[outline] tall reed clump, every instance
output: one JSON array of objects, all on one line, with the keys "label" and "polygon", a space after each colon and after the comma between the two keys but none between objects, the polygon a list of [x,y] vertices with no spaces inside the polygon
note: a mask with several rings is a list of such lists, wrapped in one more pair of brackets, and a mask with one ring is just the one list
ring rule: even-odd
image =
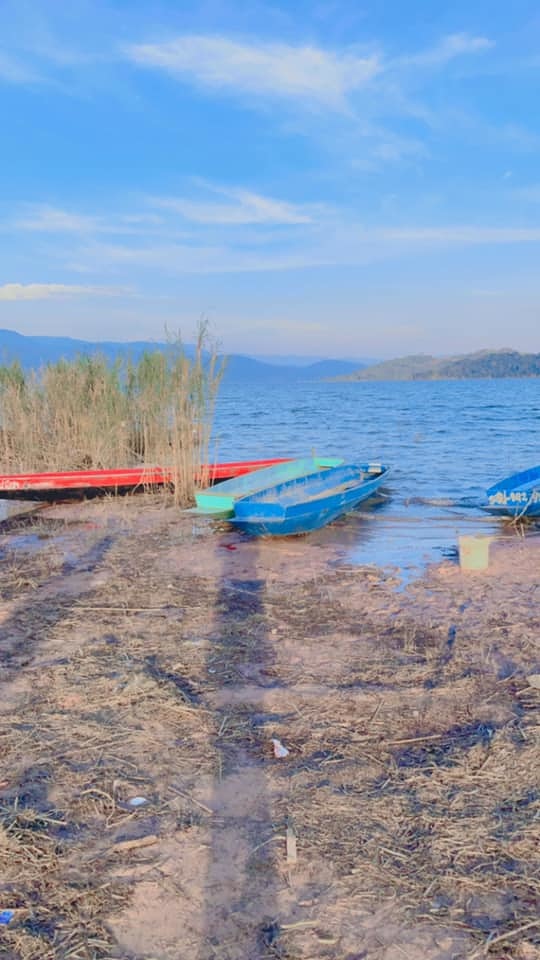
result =
[{"label": "tall reed clump", "polygon": [[196,482],[206,482],[200,467],[208,461],[214,406],[223,370],[214,345],[209,342],[206,324],[200,324],[193,356],[188,356],[178,336],[159,351],[143,353],[138,360],[122,359],[112,363],[101,355],[81,356],[72,361],[63,360],[46,365],[38,371],[25,372],[18,362],[0,368],[0,472],[10,473],[130,467],[137,465],[167,468],[176,502],[183,503],[192,499]]}]

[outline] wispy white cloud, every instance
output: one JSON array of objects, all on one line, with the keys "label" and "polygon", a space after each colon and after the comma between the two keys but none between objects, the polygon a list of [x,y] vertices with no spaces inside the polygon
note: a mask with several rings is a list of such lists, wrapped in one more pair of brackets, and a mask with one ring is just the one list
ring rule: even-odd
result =
[{"label": "wispy white cloud", "polygon": [[272,98],[289,98],[340,109],[345,107],[349,92],[367,87],[382,68],[376,55],[364,56],[348,51],[337,52],[313,46],[296,46],[280,43],[258,42],[244,43],[221,36],[186,35],[160,43],[133,44],[127,47],[125,53],[130,60],[142,66],[158,68],[189,79],[204,87],[221,90],[225,89],[249,95],[261,95]]},{"label": "wispy white cloud", "polygon": [[[111,86],[111,92],[128,96],[122,70],[127,61],[142,67],[167,72],[181,81],[220,95],[227,94],[264,109],[278,102],[288,108],[279,112],[280,127],[291,121],[297,133],[316,140],[354,168],[377,169],[385,165],[405,162],[412,164],[428,152],[425,140],[414,128],[407,134],[395,127],[395,118],[417,121],[426,129],[434,129],[444,124],[440,109],[434,112],[410,95],[415,83],[430,70],[442,69],[456,58],[484,53],[494,45],[487,37],[464,32],[449,34],[424,50],[391,57],[382,47],[318,43],[291,43],[219,34],[197,33],[165,36],[162,40],[138,42],[119,46],[118,18],[99,40],[91,28],[87,37],[60,28],[35,30],[14,46],[4,64],[4,72],[14,83],[46,83],[57,92],[71,95]],[[199,214],[208,222],[221,211],[200,207],[198,211],[185,205],[183,216],[195,220]],[[341,127],[334,137],[320,121],[321,112]],[[526,134],[517,130],[504,133],[508,140],[523,140]],[[341,136],[356,140],[348,149],[340,150]],[[235,212],[222,210],[224,217]],[[3,61],[0,53],[0,79]],[[132,20],[133,31],[138,21]]]},{"label": "wispy white cloud", "polygon": [[157,214],[143,213],[123,214],[119,219],[121,224],[126,224],[131,226],[144,227],[157,227],[163,223],[163,217]]},{"label": "wispy white cloud", "polygon": [[188,274],[217,274],[290,271],[321,267],[360,265],[420,252],[426,256],[435,249],[522,244],[540,244],[540,228],[488,227],[464,225],[454,226],[367,227],[354,223],[329,221],[314,233],[307,229],[295,239],[279,246],[236,245],[232,236],[220,244],[213,243],[209,237],[200,236],[197,243],[157,243],[150,245],[137,245],[96,243],[80,251],[78,261],[70,260],[69,268],[87,271],[92,266],[94,270],[114,272],[139,268],[158,274],[170,276]]},{"label": "wispy white cloud", "polygon": [[[55,241],[47,244],[48,259],[81,276],[122,278],[129,284],[131,275],[140,270],[159,276],[241,273],[300,270],[305,268],[359,265],[419,253],[428,254],[441,249],[540,243],[540,226],[430,223],[361,223],[356,213],[322,204],[297,205],[240,187],[225,186],[202,180],[191,181],[185,197],[148,197],[143,201],[147,208],[93,215],[46,206],[33,207],[25,219],[19,221],[22,229],[50,235]],[[117,289],[55,284],[7,284],[0,289],[0,300],[14,300],[85,295],[122,295]],[[383,219],[392,217],[391,209]]]},{"label": "wispy white cloud", "polygon": [[[514,149],[525,152],[532,151],[534,152],[540,149],[540,135],[536,132],[514,123],[508,123],[498,127],[494,126],[492,130],[493,139],[497,139],[509,145]],[[481,136],[483,133],[483,125],[479,125]]]},{"label": "wispy white cloud", "polygon": [[[124,48],[124,55],[138,66],[165,72],[185,84],[191,84],[220,96],[227,94],[258,108],[266,109],[278,101],[287,107],[294,130],[320,142],[330,154],[339,151],[341,160],[356,168],[377,169],[385,165],[403,162],[413,163],[428,152],[425,136],[419,136],[418,124],[426,130],[439,130],[445,124],[440,111],[430,109],[428,94],[425,104],[411,94],[416,87],[425,88],[427,74],[443,70],[456,58],[484,53],[494,45],[489,38],[463,32],[447,35],[426,49],[393,57],[381,49],[354,46],[294,45],[258,39],[240,40],[222,35],[191,35],[171,36],[161,42],[131,44]],[[395,121],[409,120],[409,134],[397,128]],[[280,111],[279,123],[287,125],[287,113]],[[331,132],[326,125],[331,117],[334,125]],[[320,122],[321,112],[325,114],[325,125]],[[343,139],[348,142],[343,149],[339,148]]]},{"label": "wispy white cloud", "polygon": [[[4,229],[54,236],[71,235],[90,240],[101,235],[122,236],[189,238],[194,231],[210,227],[260,227],[305,225],[311,223],[323,208],[296,204],[270,197],[242,187],[225,187],[198,178],[191,181],[185,196],[173,197],[147,197],[143,203],[154,210],[143,209],[120,213],[108,211],[106,215],[98,215],[42,204],[26,204],[12,220],[5,222]],[[179,219],[188,222],[180,228]]]},{"label": "wispy white cloud", "polygon": [[36,232],[53,233],[88,233],[100,230],[103,226],[100,218],[71,212],[44,204],[39,204],[28,207],[26,215],[16,220],[14,224],[15,228]]},{"label": "wispy white cloud", "polygon": [[201,224],[232,225],[265,224],[278,224],[289,225],[311,223],[312,217],[305,208],[259,194],[245,189],[218,187],[214,185],[204,184],[211,193],[221,195],[228,199],[229,203],[220,203],[170,197],[160,197],[152,198],[152,203],[157,206],[178,213],[186,220]]},{"label": "wispy white cloud", "polygon": [[533,203],[533,204],[540,203],[540,183],[534,184],[525,187],[519,188],[513,191],[514,195],[520,199]]},{"label": "wispy white cloud", "polygon": [[491,245],[496,244],[534,243],[540,242],[540,227],[525,228],[515,227],[486,227],[478,226],[459,225],[455,226],[417,227],[382,228],[375,231],[376,236],[391,242],[432,243],[463,246],[485,244]]},{"label": "wispy white cloud", "polygon": [[160,228],[163,224],[163,217],[156,213],[140,212],[103,216],[77,212],[45,204],[25,204],[21,213],[9,225],[10,230],[21,230],[33,233],[44,233],[53,235],[70,234],[85,236],[100,234],[136,235]]},{"label": "wispy white cloud", "polygon": [[398,66],[427,67],[440,67],[461,56],[479,53],[493,47],[494,43],[486,37],[480,36],[474,36],[467,33],[456,33],[445,36],[435,45],[423,51],[398,58],[394,63]]},{"label": "wispy white cloud", "polygon": [[[370,150],[370,160],[363,159],[364,165],[373,167],[379,161],[395,163],[405,159],[418,158],[426,155],[427,151],[425,144],[421,140],[410,137],[405,137],[388,130],[374,128],[366,132],[372,142]],[[352,161],[352,166],[358,166],[357,161]]]},{"label": "wispy white cloud", "polygon": [[486,37],[464,33],[449,34],[427,50],[390,59],[378,54],[362,54],[355,48],[328,49],[311,45],[298,46],[264,41],[241,42],[224,36],[183,35],[158,43],[141,43],[127,46],[124,52],[128,59],[139,65],[163,70],[211,89],[232,91],[245,95],[273,98],[280,97],[340,109],[347,107],[350,95],[373,87],[378,79],[387,75],[394,75],[405,68],[443,67],[457,57],[479,53],[490,49],[494,44]]},{"label": "wispy white cloud", "polygon": [[23,85],[35,84],[41,82],[41,78],[35,70],[29,66],[19,58],[14,57],[0,50],[0,80],[10,84]]},{"label": "wispy white cloud", "polygon": [[147,246],[135,246],[97,243],[80,252],[79,259],[69,261],[70,269],[78,269],[87,272],[90,262],[99,273],[105,269],[111,272],[124,269],[140,268],[163,275],[171,276],[188,274],[199,275],[261,272],[300,269],[308,266],[323,265],[328,262],[326,255],[319,256],[313,251],[287,250],[270,251],[256,247],[241,249],[225,243],[221,245],[185,243],[166,243]]},{"label": "wispy white cloud", "polygon": [[29,301],[82,296],[103,296],[110,297],[126,295],[128,291],[119,288],[75,285],[51,283],[7,283],[0,286],[0,301]]}]

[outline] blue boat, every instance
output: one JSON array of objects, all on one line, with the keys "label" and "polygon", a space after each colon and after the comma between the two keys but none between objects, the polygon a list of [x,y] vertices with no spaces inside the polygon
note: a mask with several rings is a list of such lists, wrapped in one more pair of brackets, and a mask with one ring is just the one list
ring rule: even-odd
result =
[{"label": "blue boat", "polygon": [[234,516],[231,521],[236,527],[247,533],[259,536],[276,535],[281,536],[303,534],[320,528],[353,509],[362,501],[374,493],[386,478],[389,468],[379,464],[344,465],[278,484],[254,495],[245,497],[236,502]]},{"label": "blue boat", "polygon": [[540,517],[540,465],[512,475],[489,488],[486,493],[487,501],[485,508],[490,513],[517,518],[525,517],[529,518]]},{"label": "blue boat", "polygon": [[266,489],[272,486],[343,464],[343,458],[329,458],[309,457],[301,459],[285,461],[269,467],[252,471],[213,485],[206,489],[196,492],[195,497],[197,507],[188,512],[225,518],[233,515],[235,502],[239,499]]}]

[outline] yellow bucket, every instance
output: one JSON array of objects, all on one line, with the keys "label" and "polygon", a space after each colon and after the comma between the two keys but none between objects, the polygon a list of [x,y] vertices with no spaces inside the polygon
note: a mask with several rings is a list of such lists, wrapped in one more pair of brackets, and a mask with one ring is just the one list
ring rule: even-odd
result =
[{"label": "yellow bucket", "polygon": [[492,538],[478,535],[476,536],[464,535],[459,537],[459,558],[461,571],[473,571],[486,570],[489,565],[489,547]]}]

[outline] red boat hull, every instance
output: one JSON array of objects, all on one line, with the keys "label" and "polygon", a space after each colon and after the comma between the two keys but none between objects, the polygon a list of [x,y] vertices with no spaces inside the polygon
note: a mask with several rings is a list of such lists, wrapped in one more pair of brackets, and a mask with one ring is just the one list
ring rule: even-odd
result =
[{"label": "red boat hull", "polygon": [[[160,467],[137,467],[124,469],[79,471],[70,471],[51,473],[36,473],[0,475],[0,498],[9,499],[49,499],[77,493],[109,491],[120,492],[132,490],[138,487],[158,487],[170,483],[173,477],[173,470]],[[287,458],[232,462],[202,466],[200,476],[209,484],[234,477],[262,468],[285,462]]]}]

